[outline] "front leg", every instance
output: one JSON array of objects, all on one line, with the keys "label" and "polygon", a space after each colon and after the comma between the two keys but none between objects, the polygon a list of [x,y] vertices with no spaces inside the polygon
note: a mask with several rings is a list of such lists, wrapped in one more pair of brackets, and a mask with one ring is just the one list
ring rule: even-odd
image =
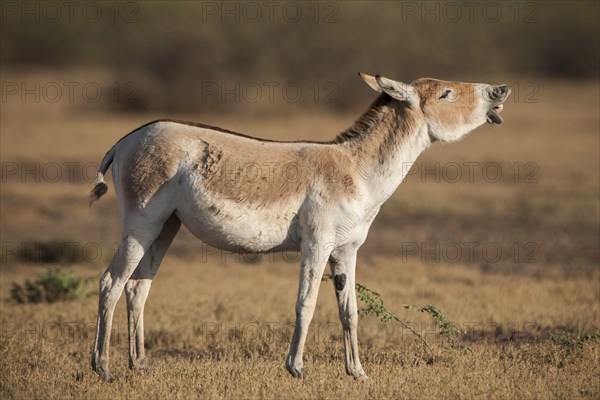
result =
[{"label": "front leg", "polygon": [[302,245],[301,254],[300,280],[296,308],[296,321],[295,328],[289,352],[286,358],[286,367],[292,376],[299,378],[305,378],[306,374],[303,368],[303,352],[310,322],[311,322],[314,312],[321,280],[324,272],[328,254],[324,256],[323,251],[326,246],[320,247],[317,243],[307,244]]},{"label": "front leg", "polygon": [[332,254],[329,260],[333,278],[339,312],[339,316],[343,328],[345,356],[345,365],[347,374],[358,380],[367,380],[368,378],[360,364],[357,334],[358,315],[355,285],[356,249],[336,249]]}]

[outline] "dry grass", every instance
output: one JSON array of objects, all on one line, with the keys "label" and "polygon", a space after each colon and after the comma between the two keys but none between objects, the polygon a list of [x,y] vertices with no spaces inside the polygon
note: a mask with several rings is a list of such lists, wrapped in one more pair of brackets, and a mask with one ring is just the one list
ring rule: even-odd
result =
[{"label": "dry grass", "polygon": [[[213,262],[197,265],[170,257],[160,272],[147,305],[147,341],[151,369],[141,376],[126,369],[127,340],[124,305],[118,307],[112,362],[116,382],[111,385],[99,381],[88,365],[93,337],[96,296],[76,303],[44,305],[4,305],[2,315],[2,394],[11,397],[192,397],[356,398],[475,397],[479,394],[498,398],[549,397],[568,398],[597,397],[600,389],[597,378],[600,373],[600,347],[592,342],[580,353],[569,354],[560,346],[549,341],[549,332],[598,330],[598,313],[596,292],[597,272],[592,279],[558,280],[491,275],[465,267],[441,265],[433,268],[418,263],[395,269],[395,259],[379,258],[359,271],[359,280],[380,291],[388,307],[423,331],[438,355],[432,364],[425,363],[422,348],[410,333],[393,324],[384,325],[371,317],[363,317],[360,326],[361,347],[366,370],[373,380],[366,384],[354,382],[344,374],[341,335],[331,282],[324,285],[307,345],[306,364],[310,379],[300,382],[289,377],[282,364],[291,332],[297,274],[296,265],[281,262],[252,265]],[[403,302],[433,303],[469,332],[462,337],[461,348],[452,351],[436,332],[436,327],[428,317],[401,310]],[[462,346],[470,346],[474,353],[468,354],[461,350]],[[252,282],[263,284],[258,291]]]},{"label": "dry grass", "polygon": [[[232,254],[210,254],[187,232],[182,230],[157,277],[146,308],[146,331],[150,371],[139,375],[126,369],[127,338],[123,300],[118,304],[111,362],[116,383],[101,383],[89,367],[97,301],[96,295],[68,303],[20,305],[10,301],[10,284],[34,277],[43,269],[39,263],[23,262],[17,251],[22,242],[77,242],[79,246],[96,243],[103,251],[90,262],[60,260],[86,277],[95,277],[106,267],[120,228],[113,190],[90,210],[85,199],[90,184],[80,177],[52,182],[6,175],[6,163],[64,162],[95,163],[122,134],[157,116],[90,113],[68,104],[3,103],[0,125],[3,169],[1,199],[2,266],[0,270],[1,335],[0,340],[0,395],[4,398],[59,397],[344,398],[600,398],[600,343],[590,340],[583,349],[572,351],[550,339],[552,334],[592,334],[600,330],[598,171],[599,167],[598,82],[582,84],[540,83],[540,103],[508,103],[502,127],[484,127],[457,145],[435,145],[416,164],[429,169],[455,162],[499,163],[505,176],[496,183],[479,178],[454,183],[431,175],[412,174],[382,210],[359,257],[358,281],[381,293],[388,307],[425,334],[437,353],[433,363],[426,363],[422,346],[397,324],[383,324],[372,317],[361,317],[360,336],[363,364],[372,381],[365,384],[355,382],[344,375],[341,333],[331,283],[324,283],[308,343],[305,363],[310,377],[304,382],[290,378],[282,364],[291,337],[298,272],[296,263],[266,256],[256,263],[240,262]],[[325,114],[272,117],[170,116],[191,119],[272,138],[329,138],[347,126],[356,115]],[[507,254],[493,263],[479,252],[452,263],[441,250],[440,259],[407,253],[406,242],[433,249],[457,242],[465,251],[468,242],[497,243]],[[403,303],[434,304],[466,331],[454,349],[439,335],[431,317],[403,310]],[[512,180],[509,167],[515,163],[535,162],[537,183]],[[521,252],[515,260],[511,245],[537,244],[534,258],[527,263]]]}]

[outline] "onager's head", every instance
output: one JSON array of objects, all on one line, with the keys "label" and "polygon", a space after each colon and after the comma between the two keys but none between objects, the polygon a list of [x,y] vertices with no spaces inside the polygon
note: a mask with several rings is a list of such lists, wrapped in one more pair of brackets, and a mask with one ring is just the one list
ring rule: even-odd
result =
[{"label": "onager's head", "polygon": [[378,75],[371,76],[360,72],[361,77],[370,87],[379,92],[387,94],[392,98],[401,102],[405,102],[407,106],[421,114],[425,121],[429,135],[432,139],[447,142],[457,141],[469,132],[487,122],[491,124],[501,124],[503,121],[499,114],[503,108],[502,104],[507,98],[510,93],[510,88],[506,85],[492,85],[481,83],[470,83],[445,81],[429,78],[419,79],[409,84],[389,79]]}]

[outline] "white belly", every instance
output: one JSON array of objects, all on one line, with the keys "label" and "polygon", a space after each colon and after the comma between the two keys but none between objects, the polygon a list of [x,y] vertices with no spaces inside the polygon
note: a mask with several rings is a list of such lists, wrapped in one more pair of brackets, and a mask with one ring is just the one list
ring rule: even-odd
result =
[{"label": "white belly", "polygon": [[176,213],[184,225],[197,237],[206,243],[212,246],[230,251],[243,253],[250,252],[266,252],[299,249],[298,222],[297,214],[299,205],[295,204],[279,205],[275,204],[270,207],[257,208],[248,203],[240,204],[228,199],[218,198],[204,192],[195,194],[193,198],[187,199],[183,198],[179,200]]}]

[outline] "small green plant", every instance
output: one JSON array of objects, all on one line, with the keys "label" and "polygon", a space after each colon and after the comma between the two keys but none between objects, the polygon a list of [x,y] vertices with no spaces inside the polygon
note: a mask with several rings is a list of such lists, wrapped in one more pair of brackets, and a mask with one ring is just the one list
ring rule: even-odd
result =
[{"label": "small green plant", "polygon": [[84,293],[84,288],[87,282],[87,279],[80,277],[70,270],[63,270],[56,268],[46,270],[34,281],[26,280],[23,286],[14,282],[11,291],[11,298],[20,303],[35,303],[46,302],[51,303],[59,301],[73,300],[83,297]]},{"label": "small green plant", "polygon": [[[355,286],[358,298],[363,305],[363,307],[359,309],[359,313],[376,316],[380,321],[386,323],[392,321],[398,322],[418,339],[430,356],[426,359],[428,363],[433,361],[434,352],[432,348],[421,334],[386,307],[380,294],[357,282]],[[435,306],[430,304],[426,306],[419,306],[412,304],[407,304],[403,307],[408,310],[427,313],[433,317],[440,329],[440,334],[447,338],[452,348],[455,348],[459,337],[462,333],[459,325],[453,322],[444,315],[442,311]],[[331,275],[325,274],[322,280],[326,281],[333,278]],[[472,349],[468,346],[465,350],[465,354],[472,354]]]},{"label": "small green plant", "polygon": [[499,388],[497,385],[493,384],[489,384],[488,387],[480,387],[475,391],[474,396],[478,396],[486,394],[492,394],[497,392]]},{"label": "small green plant", "polygon": [[358,283],[355,285],[359,299],[365,306],[359,310],[360,313],[369,315],[375,315],[381,321],[385,323],[392,321],[395,321],[399,323],[406,329],[416,336],[432,357],[433,355],[433,350],[424,338],[423,335],[414,330],[410,325],[403,321],[396,315],[386,308],[380,294],[368,288],[362,284]]},{"label": "small green plant", "polygon": [[551,334],[550,338],[552,342],[556,344],[561,346],[565,352],[569,355],[574,354],[578,354],[584,349],[587,342],[600,341],[600,331],[590,335],[576,335],[568,332],[564,332],[557,335]]},{"label": "small green plant", "polygon": [[441,310],[439,310],[436,306],[429,304],[425,306],[419,306],[412,304],[404,305],[405,309],[413,311],[426,313],[432,316],[440,328],[440,334],[448,339],[450,344],[453,348],[456,346],[458,339],[462,333],[459,325],[453,322],[446,317]]}]

